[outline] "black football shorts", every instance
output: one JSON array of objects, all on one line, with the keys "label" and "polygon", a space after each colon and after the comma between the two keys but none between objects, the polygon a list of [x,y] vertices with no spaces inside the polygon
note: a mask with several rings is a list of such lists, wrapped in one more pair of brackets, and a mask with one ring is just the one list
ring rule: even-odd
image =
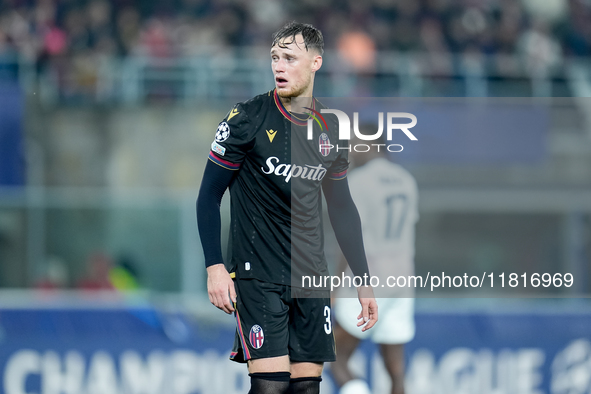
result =
[{"label": "black football shorts", "polygon": [[264,282],[254,279],[235,279],[237,298],[235,315],[237,323],[237,327],[233,350],[230,356],[231,360],[244,363],[248,360],[289,355],[291,362],[335,362],[336,355],[331,316],[330,298],[293,298],[290,286]]}]

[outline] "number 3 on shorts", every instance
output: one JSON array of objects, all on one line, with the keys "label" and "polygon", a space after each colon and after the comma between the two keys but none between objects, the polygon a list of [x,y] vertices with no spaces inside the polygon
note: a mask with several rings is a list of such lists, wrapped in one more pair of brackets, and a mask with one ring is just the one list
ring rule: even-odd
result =
[{"label": "number 3 on shorts", "polygon": [[331,319],[331,314],[330,316],[331,311],[329,306],[325,306],[324,311],[324,315],[326,318],[326,322],[324,325],[324,329],[326,334],[331,334],[332,330]]}]

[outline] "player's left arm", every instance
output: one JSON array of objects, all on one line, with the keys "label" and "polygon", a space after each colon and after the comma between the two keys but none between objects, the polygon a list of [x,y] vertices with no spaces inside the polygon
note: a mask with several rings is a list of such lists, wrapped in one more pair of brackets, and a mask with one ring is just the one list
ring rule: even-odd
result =
[{"label": "player's left arm", "polygon": [[[351,195],[346,177],[339,180],[326,178],[323,182],[323,190],[327,203],[328,214],[339,245],[354,275],[364,277],[369,281],[369,271],[363,243],[361,222],[359,214]],[[358,317],[358,326],[363,326],[362,332],[374,326],[378,319],[378,313],[377,304],[371,286],[359,286],[358,291],[359,299],[363,310]]]}]

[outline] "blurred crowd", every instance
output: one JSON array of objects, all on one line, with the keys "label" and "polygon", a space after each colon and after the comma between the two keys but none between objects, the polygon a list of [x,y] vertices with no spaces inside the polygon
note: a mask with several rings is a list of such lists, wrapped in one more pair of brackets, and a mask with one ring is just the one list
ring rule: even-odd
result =
[{"label": "blurred crowd", "polygon": [[591,52],[591,1],[587,0],[394,0],[306,0],[300,1],[252,0],[1,0],[0,5],[0,53],[17,52],[30,59],[42,60],[48,57],[99,54],[122,56],[133,54],[160,56],[192,55],[211,48],[219,49],[249,46],[269,46],[271,33],[286,21],[293,19],[312,23],[323,30],[328,48],[363,47],[369,54],[373,50],[417,51],[462,53],[468,51],[486,54],[514,54],[520,51],[534,51],[543,57],[588,56]]},{"label": "blurred crowd", "polygon": [[75,271],[80,271],[77,279],[72,277],[72,270],[64,260],[58,257],[54,256],[49,257],[43,267],[41,275],[34,283],[34,287],[38,289],[49,290],[72,288],[84,290],[112,290],[127,291],[136,290],[140,289],[138,271],[133,259],[127,255],[115,260],[105,252],[97,251],[88,255],[82,271],[77,266]]},{"label": "blurred crowd", "polygon": [[[227,58],[232,55],[245,56],[267,52],[273,32],[290,20],[312,23],[323,31],[327,50],[338,52],[337,60],[323,68],[324,72],[360,73],[372,76],[412,72],[423,76],[452,77],[471,74],[503,79],[527,75],[542,80],[560,72],[566,60],[574,57],[591,58],[591,0],[307,0],[293,1],[265,0],[0,0],[0,79],[7,74],[6,59],[18,70],[16,63],[34,65],[39,75],[47,75],[63,97],[75,97],[111,92],[116,84],[103,75],[122,74],[122,69],[110,71],[117,60],[132,56],[160,59],[188,58],[195,56]],[[414,60],[396,65],[388,60],[400,53],[409,53]],[[159,89],[168,97],[172,88],[168,85]],[[254,47],[265,51],[249,51]],[[19,73],[12,70],[13,79]]]}]

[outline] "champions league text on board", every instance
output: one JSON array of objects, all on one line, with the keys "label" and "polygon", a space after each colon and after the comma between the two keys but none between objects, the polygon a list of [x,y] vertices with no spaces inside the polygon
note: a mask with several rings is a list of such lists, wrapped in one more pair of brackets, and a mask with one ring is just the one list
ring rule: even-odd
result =
[{"label": "champions league text on board", "polygon": [[[380,151],[385,149],[389,152],[395,153],[404,151],[403,145],[396,143],[380,144],[371,142],[380,138],[384,131],[384,117],[386,120],[386,135],[388,143],[393,140],[395,130],[401,131],[412,141],[417,141],[416,137],[409,129],[413,127],[417,124],[417,120],[416,116],[410,113],[402,112],[388,112],[385,117],[383,112],[378,112],[378,130],[373,134],[362,134],[359,130],[359,112],[353,112],[353,131],[356,137],[360,140],[369,142],[345,146],[333,145],[329,143],[321,144],[320,149],[329,149],[344,150],[360,152],[368,152],[372,150]],[[307,126],[307,140],[313,140],[313,121],[320,123],[321,120],[326,126],[326,122],[322,114],[326,113],[333,114],[337,117],[339,126],[339,140],[351,140],[351,123],[349,117],[345,112],[334,109],[321,109],[320,112],[307,108],[312,111],[312,118],[308,119]],[[400,123],[403,119],[410,120],[410,122]]]}]

